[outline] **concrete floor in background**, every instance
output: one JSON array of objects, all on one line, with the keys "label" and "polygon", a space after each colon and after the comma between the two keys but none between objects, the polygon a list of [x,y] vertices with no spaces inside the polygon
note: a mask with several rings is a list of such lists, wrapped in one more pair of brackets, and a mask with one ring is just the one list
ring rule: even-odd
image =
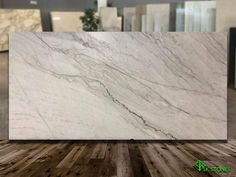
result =
[{"label": "concrete floor in background", "polygon": [[[7,139],[8,137],[8,52],[1,52],[0,55],[0,139]],[[228,138],[232,139],[236,139],[236,90],[232,88],[229,88],[228,91]]]}]

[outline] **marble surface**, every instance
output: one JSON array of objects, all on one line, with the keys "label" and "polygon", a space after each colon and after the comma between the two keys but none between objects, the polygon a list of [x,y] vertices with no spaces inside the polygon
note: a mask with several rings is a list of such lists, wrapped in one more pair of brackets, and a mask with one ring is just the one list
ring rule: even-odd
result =
[{"label": "marble surface", "polygon": [[7,139],[8,139],[8,129],[9,131],[8,122],[8,84],[8,52],[0,52],[0,140]]},{"label": "marble surface", "polygon": [[83,30],[83,24],[80,19],[80,17],[84,15],[84,12],[51,12],[52,27],[54,32],[82,32]]},{"label": "marble surface", "polygon": [[107,7],[107,0],[97,0],[97,12],[99,13],[100,12],[100,8],[103,7]]},{"label": "marble surface", "polygon": [[216,29],[215,23],[216,19],[216,1],[186,1],[185,4],[185,31],[188,32],[214,32]]},{"label": "marble surface", "polygon": [[134,7],[127,7],[123,9],[124,18],[123,25],[124,27],[124,31],[132,31],[132,17],[135,16],[136,12],[136,8]]},{"label": "marble surface", "polygon": [[132,22],[132,26],[131,24],[132,27],[131,29],[133,33],[134,32],[137,30],[136,21],[136,15],[134,16],[132,16],[131,20]]},{"label": "marble surface", "polygon": [[153,32],[154,30],[154,16],[151,14],[146,14],[148,15],[143,15],[142,18],[142,32]]},{"label": "marble surface", "polygon": [[169,27],[170,9],[170,4],[148,4],[146,5],[138,6],[137,5],[136,10],[135,31],[150,32],[165,32],[169,31]]},{"label": "marble surface", "polygon": [[121,17],[118,17],[118,12],[116,7],[101,7],[100,10],[99,15],[100,13],[101,30],[101,31],[105,31],[110,32],[108,31],[114,32],[112,31],[117,32],[121,31],[122,20]]},{"label": "marble surface", "polygon": [[216,3],[217,8],[216,9],[216,31],[221,32],[226,31],[228,32],[230,27],[236,27],[236,9],[235,11],[236,4],[236,0],[217,0]]},{"label": "marble surface", "polygon": [[227,138],[227,54],[227,33],[109,33],[97,32],[95,33],[15,33],[10,35],[10,82],[9,133],[10,139],[119,139],[197,139],[222,140]]},{"label": "marble surface", "polygon": [[133,31],[138,32],[142,31],[142,30],[146,28],[144,27],[146,26],[142,25],[142,20],[144,20],[146,24],[146,16],[145,18],[146,12],[146,6],[144,5],[139,5],[137,6],[136,7],[136,11],[135,9],[136,14],[135,15],[132,19],[133,21],[132,20],[133,24],[132,25]]},{"label": "marble surface", "polygon": [[156,11],[156,12],[153,13],[154,19],[154,30],[151,32],[168,32],[169,30],[170,11],[170,4],[159,4],[159,5],[155,7]]},{"label": "marble surface", "polygon": [[176,12],[175,27],[175,31],[178,32],[183,32],[185,27],[184,21],[185,19],[185,12],[184,3],[177,3],[176,6]]},{"label": "marble surface", "polygon": [[147,20],[147,15],[142,15],[141,24],[142,24],[141,28],[141,32],[146,32],[146,28],[147,24],[146,26]]},{"label": "marble surface", "polygon": [[40,11],[35,9],[26,10],[12,9],[0,9],[0,51],[7,51],[8,49],[8,34],[12,32],[23,32],[25,31],[38,32],[42,31],[41,22]]}]

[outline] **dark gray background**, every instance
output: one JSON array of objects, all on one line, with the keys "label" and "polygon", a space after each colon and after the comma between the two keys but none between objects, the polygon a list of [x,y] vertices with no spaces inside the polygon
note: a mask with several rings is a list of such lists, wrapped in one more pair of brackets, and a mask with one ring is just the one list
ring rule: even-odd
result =
[{"label": "dark gray background", "polygon": [[[38,2],[38,4],[36,5],[29,4],[31,0],[0,0],[0,8],[18,8],[22,9],[27,8],[36,8],[41,10],[42,23],[44,32],[45,31],[51,31],[51,24],[50,19],[49,12],[53,10],[62,11],[73,11],[78,10],[82,11],[86,8],[96,8],[94,5],[94,0],[33,0]],[[111,4],[119,9],[119,14],[122,14],[122,11],[123,7],[130,7],[135,6],[140,4],[155,3],[167,3],[172,2],[174,3],[179,2],[183,2],[186,0],[108,0],[109,3],[113,3]]]}]

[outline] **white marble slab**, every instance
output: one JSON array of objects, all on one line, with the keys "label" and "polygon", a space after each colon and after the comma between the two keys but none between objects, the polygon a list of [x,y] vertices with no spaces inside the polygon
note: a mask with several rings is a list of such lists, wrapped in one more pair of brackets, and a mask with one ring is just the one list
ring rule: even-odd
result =
[{"label": "white marble slab", "polygon": [[83,24],[81,20],[80,19],[81,16],[84,16],[84,12],[60,12],[52,11],[51,14],[52,27],[54,32],[82,32],[83,30]]},{"label": "white marble slab", "polygon": [[169,27],[170,9],[170,4],[146,4],[148,5],[137,6],[136,9],[135,31],[140,31],[144,32],[144,30],[147,32],[165,32],[169,31]]},{"label": "white marble slab", "polygon": [[138,5],[137,7],[136,5],[136,12],[135,17],[132,18],[133,21],[131,22],[135,23],[131,26],[133,26],[133,31],[138,32],[142,31],[142,29],[146,29],[146,27],[142,24],[142,20],[144,20],[146,24],[146,17],[144,17],[146,14],[146,6],[142,5]]},{"label": "white marble slab", "polygon": [[136,23],[136,16],[132,16],[131,20],[132,18],[132,30],[131,28],[132,32],[135,32],[137,28]]},{"label": "white marble slab", "polygon": [[185,27],[184,22],[185,18],[185,14],[184,3],[178,3],[176,6],[176,21],[175,25],[177,33],[178,32],[183,32]]},{"label": "white marble slab", "polygon": [[136,12],[136,8],[132,7],[127,7],[123,9],[124,22],[123,20],[124,31],[132,31],[132,17],[135,16]]},{"label": "white marble slab", "polygon": [[142,15],[142,32],[153,32],[154,30],[154,16],[152,14],[148,14],[146,15]]},{"label": "white marble slab", "polygon": [[36,9],[26,9],[22,10],[18,9],[0,9],[0,51],[7,51],[8,49],[8,34],[12,32],[29,32],[27,31],[36,32],[41,32],[42,30],[40,11]]},{"label": "white marble slab", "polygon": [[146,26],[147,20],[147,15],[142,15],[142,18],[141,25],[142,23],[141,28],[141,32],[146,32],[146,28],[147,24]]},{"label": "white marble slab", "polygon": [[103,7],[107,7],[107,0],[97,0],[97,12],[99,13],[100,12],[100,8]]},{"label": "white marble slab", "polygon": [[216,11],[215,13],[216,5],[216,1],[186,1],[185,4],[185,31],[188,32],[214,32],[216,29],[215,25],[216,17]]},{"label": "white marble slab", "polygon": [[101,7],[100,9],[100,13],[101,29],[103,31],[109,31],[107,32],[112,31],[110,32],[117,31],[121,31],[122,19],[116,15],[118,15],[118,12],[116,7],[115,7]]},{"label": "white marble slab", "polygon": [[167,14],[166,12],[160,12],[154,15],[154,32],[168,32],[169,30],[169,21],[170,15],[168,10]]},{"label": "white marble slab", "polygon": [[236,27],[236,9],[235,11],[236,4],[236,0],[217,0],[216,19],[216,31],[220,32],[225,31],[227,31],[228,32],[230,27]]},{"label": "white marble slab", "polygon": [[151,139],[227,139],[227,56],[227,33],[109,33],[97,32],[95,33],[15,33],[10,36],[10,100],[9,131],[10,139]]}]

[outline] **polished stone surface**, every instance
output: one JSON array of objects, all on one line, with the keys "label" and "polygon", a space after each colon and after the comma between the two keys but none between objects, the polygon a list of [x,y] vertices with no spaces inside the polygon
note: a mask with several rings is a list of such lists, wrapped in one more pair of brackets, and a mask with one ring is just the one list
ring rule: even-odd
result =
[{"label": "polished stone surface", "polygon": [[15,33],[10,36],[10,118],[9,122],[10,132],[10,139],[213,139],[227,139],[227,131],[227,33],[221,33],[98,33]]},{"label": "polished stone surface", "polygon": [[184,3],[180,3],[176,4],[176,12],[175,27],[175,31],[178,32],[183,32],[185,27],[184,23],[185,19],[185,14]]},{"label": "polished stone surface", "polygon": [[170,14],[169,9],[165,12],[160,12],[154,15],[154,32],[168,32],[169,30],[169,22]]},{"label": "polished stone surface", "polygon": [[170,4],[146,4],[148,5],[138,6],[136,8],[136,16],[135,27],[135,31],[150,32],[165,32],[169,31],[169,27],[170,11]]},{"label": "polished stone surface", "polygon": [[152,14],[146,14],[148,15],[143,15],[142,18],[142,32],[153,32],[154,30],[154,15]]},{"label": "polished stone surface", "polygon": [[141,32],[146,32],[146,28],[147,24],[146,26],[147,20],[147,15],[142,15],[141,24],[142,24],[141,28]]},{"label": "polished stone surface", "polygon": [[107,0],[97,0],[97,12],[99,13],[100,12],[100,8],[103,7],[107,7]]},{"label": "polished stone surface", "polygon": [[134,17],[133,15],[131,19],[132,23],[132,30],[131,28],[132,32],[135,32],[137,27],[136,26],[136,14]]},{"label": "polished stone surface", "polygon": [[0,52],[0,140],[4,139],[8,139],[8,129],[9,131],[8,122],[8,52]]},{"label": "polished stone surface", "polygon": [[121,17],[118,17],[118,12],[116,7],[102,7],[101,6],[99,15],[100,17],[101,27],[101,31],[105,31],[110,32],[108,31],[114,32],[112,31],[117,32],[121,31],[122,22]]},{"label": "polished stone surface", "polygon": [[236,27],[236,9],[235,11],[236,4],[236,0],[217,0],[216,2],[217,7],[216,12],[216,31],[221,32],[226,31],[228,32],[230,27]]},{"label": "polished stone surface", "polygon": [[38,32],[42,31],[41,22],[40,11],[38,10],[33,9],[29,10],[9,9],[0,9],[0,51],[7,51],[8,49],[8,34],[12,32],[29,32],[27,31],[34,32]]},{"label": "polished stone surface", "polygon": [[216,2],[214,1],[186,1],[185,4],[185,31],[188,32],[214,32],[216,29],[215,25],[216,17]]},{"label": "polished stone surface", "polygon": [[132,31],[132,17],[135,16],[136,12],[136,8],[132,7],[127,7],[123,9],[124,19],[123,23],[124,29],[124,31]]},{"label": "polished stone surface", "polygon": [[80,19],[80,17],[84,15],[84,12],[51,12],[52,27],[54,32],[82,32],[83,30],[83,24]]}]

